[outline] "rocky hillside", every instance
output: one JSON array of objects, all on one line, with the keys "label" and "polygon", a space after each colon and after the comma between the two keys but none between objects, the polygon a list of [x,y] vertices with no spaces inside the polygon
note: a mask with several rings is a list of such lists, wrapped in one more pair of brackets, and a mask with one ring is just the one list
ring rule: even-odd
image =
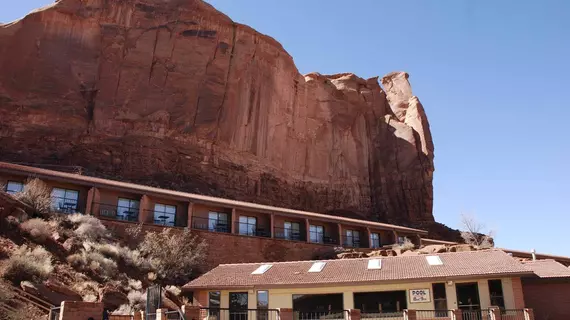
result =
[{"label": "rocky hillside", "polygon": [[332,75],[300,74],[291,57],[277,41],[231,19],[201,0],[59,0],[55,4],[38,10],[18,21],[0,26],[0,160],[31,163],[77,165],[86,167],[94,174],[164,187],[280,206],[408,224],[433,221],[432,206],[433,144],[424,108],[412,91],[405,72],[390,73],[381,79],[382,88],[377,78],[363,79],[350,73]]}]

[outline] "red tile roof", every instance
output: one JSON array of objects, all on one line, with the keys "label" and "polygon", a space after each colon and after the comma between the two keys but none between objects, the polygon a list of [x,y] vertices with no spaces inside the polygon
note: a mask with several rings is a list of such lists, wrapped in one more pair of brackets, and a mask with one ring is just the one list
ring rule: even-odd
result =
[{"label": "red tile roof", "polygon": [[551,259],[546,260],[526,261],[521,262],[535,273],[538,277],[543,278],[570,278],[570,268],[567,267]]},{"label": "red tile roof", "polygon": [[309,273],[308,270],[315,261],[305,261],[272,263],[272,267],[263,274],[259,275],[250,274],[261,265],[270,263],[233,264],[221,265],[186,285],[186,289],[208,288],[217,289],[247,287],[291,287],[309,285],[349,284],[407,280],[472,278],[480,276],[526,275],[533,274],[530,270],[501,250],[487,250],[483,251],[448,253],[438,254],[444,265],[429,265],[426,259],[426,255],[390,257],[381,257],[382,263],[380,270],[368,270],[367,266],[370,259],[352,259],[328,260],[323,270],[317,273]]},{"label": "red tile roof", "polygon": [[55,179],[77,184],[91,186],[135,192],[145,193],[172,198],[184,201],[189,201],[211,205],[233,207],[246,210],[251,210],[259,212],[273,213],[334,222],[380,229],[396,230],[405,233],[412,233],[425,235],[429,232],[423,230],[371,221],[348,218],[324,214],[278,207],[228,199],[163,189],[136,184],[69,173],[3,162],[0,162],[0,172],[14,173],[42,178]]}]

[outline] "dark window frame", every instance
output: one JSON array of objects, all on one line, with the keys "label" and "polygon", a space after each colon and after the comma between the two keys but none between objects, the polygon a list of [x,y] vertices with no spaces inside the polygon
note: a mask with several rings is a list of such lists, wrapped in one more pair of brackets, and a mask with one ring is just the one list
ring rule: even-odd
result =
[{"label": "dark window frame", "polygon": [[[505,309],[505,303],[503,286],[502,281],[501,279],[490,279],[489,281],[488,279],[489,297],[490,295],[491,306],[496,306],[500,308],[501,309]],[[495,292],[495,294],[494,294],[492,286],[492,284],[499,285],[494,289],[500,289]],[[500,295],[499,293],[500,290]]]}]

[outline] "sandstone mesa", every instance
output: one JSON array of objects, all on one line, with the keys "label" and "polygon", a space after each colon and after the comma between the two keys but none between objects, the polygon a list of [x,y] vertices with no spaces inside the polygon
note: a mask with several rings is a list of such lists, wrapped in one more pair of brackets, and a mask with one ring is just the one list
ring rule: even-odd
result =
[{"label": "sandstone mesa", "polygon": [[97,175],[175,189],[299,209],[405,224],[433,222],[433,142],[424,108],[413,92],[405,72],[390,73],[381,79],[382,89],[377,78],[363,79],[351,73],[328,75],[313,73],[303,76],[297,70],[292,58],[277,41],[231,19],[201,0],[61,0],[18,21],[0,26],[0,160],[30,163],[81,165]]}]

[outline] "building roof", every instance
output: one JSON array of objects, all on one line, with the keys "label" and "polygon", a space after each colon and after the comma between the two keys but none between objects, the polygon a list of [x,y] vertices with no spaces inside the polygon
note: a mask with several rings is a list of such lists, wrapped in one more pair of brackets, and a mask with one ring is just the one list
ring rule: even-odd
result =
[{"label": "building roof", "polygon": [[540,278],[570,278],[570,268],[567,267],[556,261],[551,259],[546,260],[526,261],[522,261],[523,265],[527,266],[531,270]]},{"label": "building roof", "polygon": [[[473,278],[485,276],[519,276],[533,274],[530,270],[504,252],[499,250],[477,251],[435,254],[441,259],[442,265],[430,265],[426,260],[427,255],[388,257],[381,257],[380,269],[368,269],[368,261],[378,258],[328,260],[321,272],[307,272],[316,261],[281,262],[277,263],[265,263],[231,264],[221,265],[184,286],[188,290],[203,288],[217,289],[261,287],[259,288],[312,286],[327,285],[352,285],[360,283],[367,284],[378,282],[399,282],[407,280],[452,279]],[[264,274],[251,274],[263,264],[273,264]]]},{"label": "building roof", "polygon": [[370,221],[335,216],[317,213],[272,206],[208,196],[164,189],[100,178],[33,167],[4,162],[0,162],[0,172],[16,173],[41,178],[49,178],[63,180],[72,183],[105,188],[163,196],[182,200],[218,206],[224,206],[269,213],[277,213],[286,215],[301,216],[305,218],[322,220],[381,229],[387,229],[426,235],[428,232],[424,230]]},{"label": "building roof", "polygon": [[[536,259],[540,259],[542,260],[547,259],[551,259],[563,264],[567,266],[570,265],[570,257],[560,256],[548,254],[539,253],[535,253],[535,255]],[[502,250],[513,255],[511,256],[523,258],[532,259],[533,255],[533,253],[531,252],[515,250],[502,248],[501,250]]]}]

